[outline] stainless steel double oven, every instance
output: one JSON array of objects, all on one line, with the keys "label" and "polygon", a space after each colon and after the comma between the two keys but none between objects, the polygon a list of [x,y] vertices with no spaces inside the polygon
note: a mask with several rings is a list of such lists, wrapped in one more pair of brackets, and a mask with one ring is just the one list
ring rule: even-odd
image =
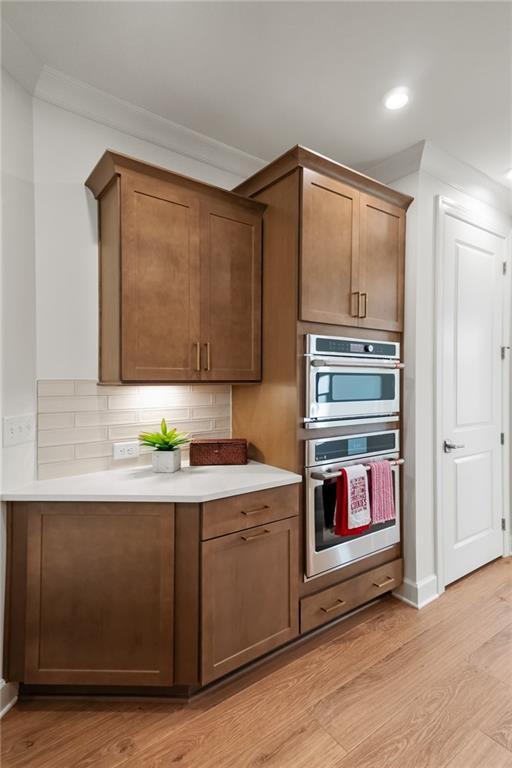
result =
[{"label": "stainless steel double oven", "polygon": [[[306,579],[315,577],[371,555],[400,542],[400,467],[403,462],[400,456],[400,435],[395,423],[400,419],[400,347],[399,343],[310,335],[306,339],[305,369],[306,383],[306,404],[304,426],[310,431],[311,439],[306,440],[305,470],[306,480]],[[366,463],[370,460],[389,460],[392,466],[393,486],[396,516],[394,520],[372,525],[367,531],[355,536],[337,536],[334,532],[334,521],[337,478],[343,465]],[[329,437],[324,437],[316,430],[330,427]],[[359,430],[353,430],[356,425],[366,425]],[[371,430],[371,424],[377,424],[377,430]]]}]

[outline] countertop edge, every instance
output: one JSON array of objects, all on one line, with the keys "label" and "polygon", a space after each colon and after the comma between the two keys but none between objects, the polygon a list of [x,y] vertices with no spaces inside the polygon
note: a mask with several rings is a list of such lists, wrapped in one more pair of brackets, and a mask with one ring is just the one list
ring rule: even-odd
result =
[{"label": "countertop edge", "polygon": [[223,490],[195,495],[185,494],[154,494],[136,493],[130,494],[114,493],[110,494],[100,493],[34,493],[19,491],[6,492],[0,495],[0,500],[4,502],[79,502],[122,502],[187,503],[196,504],[235,496],[283,486],[300,484],[304,481],[300,475],[293,475],[288,478],[281,478],[277,480],[249,484],[239,489]]}]

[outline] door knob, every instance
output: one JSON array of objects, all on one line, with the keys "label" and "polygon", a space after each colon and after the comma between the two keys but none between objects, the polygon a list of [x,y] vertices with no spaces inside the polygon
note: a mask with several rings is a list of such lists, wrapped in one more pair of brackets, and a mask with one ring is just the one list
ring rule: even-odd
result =
[{"label": "door knob", "polygon": [[454,450],[461,449],[465,447],[464,444],[456,444],[448,440],[444,440],[443,448],[445,453],[449,453]]}]

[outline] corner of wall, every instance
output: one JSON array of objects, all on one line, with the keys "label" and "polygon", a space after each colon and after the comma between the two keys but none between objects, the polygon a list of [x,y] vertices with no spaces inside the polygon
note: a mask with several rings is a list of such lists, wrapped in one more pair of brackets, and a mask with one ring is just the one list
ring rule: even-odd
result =
[{"label": "corner of wall", "polygon": [[439,597],[441,593],[439,592],[437,582],[437,576],[433,574],[417,582],[415,582],[405,577],[402,584],[393,594],[396,598],[415,608],[420,609],[424,607]]},{"label": "corner of wall", "polygon": [[0,719],[4,717],[11,708],[16,704],[18,697],[18,686],[16,683],[8,682],[0,678]]}]

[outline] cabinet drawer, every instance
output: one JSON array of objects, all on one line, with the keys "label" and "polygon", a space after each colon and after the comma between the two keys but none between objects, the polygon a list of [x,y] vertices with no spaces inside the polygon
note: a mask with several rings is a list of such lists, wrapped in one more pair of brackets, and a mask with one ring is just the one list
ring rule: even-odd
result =
[{"label": "cabinet drawer", "polygon": [[333,619],[338,617],[379,596],[398,587],[402,580],[403,566],[403,559],[398,559],[315,594],[304,598],[300,602],[300,619],[301,633],[307,632]]},{"label": "cabinet drawer", "polygon": [[284,519],[298,515],[299,505],[299,485],[295,484],[226,498],[204,503],[202,507],[202,541],[243,530],[274,521]]}]

